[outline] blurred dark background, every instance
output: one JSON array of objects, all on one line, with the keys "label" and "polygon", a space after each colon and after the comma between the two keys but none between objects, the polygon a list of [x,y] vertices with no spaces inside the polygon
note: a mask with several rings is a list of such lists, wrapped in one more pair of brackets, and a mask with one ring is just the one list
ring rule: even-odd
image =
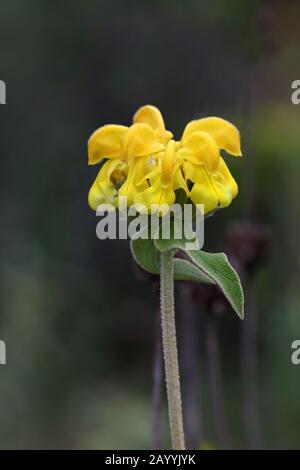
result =
[{"label": "blurred dark background", "polygon": [[[86,141],[93,130],[106,123],[129,124],[137,107],[150,102],[161,109],[168,128],[179,138],[186,122],[196,117],[219,115],[233,122],[241,131],[244,160],[227,157],[227,162],[239,185],[240,194],[230,207],[207,220],[204,250],[223,251],[225,233],[234,221],[264,224],[272,234],[271,254],[255,278],[258,329],[257,334],[259,412],[265,448],[298,448],[300,440],[300,367],[293,366],[290,359],[292,341],[300,337],[299,249],[300,227],[299,187],[300,183],[299,135],[300,109],[291,103],[291,82],[299,78],[300,5],[298,1],[269,0],[183,1],[176,0],[104,1],[99,0],[54,2],[33,0],[12,0],[0,3],[0,77],[7,85],[7,104],[0,107],[0,183],[1,227],[0,338],[7,344],[7,365],[0,367],[0,448],[151,448],[151,394],[155,299],[151,286],[139,282],[133,272],[128,243],[119,241],[100,242],[95,235],[96,217],[87,204],[87,194],[98,169],[87,165]],[[220,340],[225,406],[235,448],[246,446],[242,406],[241,323],[230,311],[221,318]],[[216,439],[211,410],[202,332],[199,327],[199,367],[194,370],[200,377],[199,395],[204,410],[202,439],[214,448]],[[165,404],[163,414],[163,443],[169,446]],[[184,319],[184,304],[177,312],[179,323]]]}]

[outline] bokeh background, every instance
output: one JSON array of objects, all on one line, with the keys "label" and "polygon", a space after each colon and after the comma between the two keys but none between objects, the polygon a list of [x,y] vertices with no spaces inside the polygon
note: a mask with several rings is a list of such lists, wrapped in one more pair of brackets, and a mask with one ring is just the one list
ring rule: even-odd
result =
[{"label": "bokeh background", "polygon": [[[210,2],[169,0],[105,1],[100,0],[52,2],[33,0],[11,0],[0,3],[0,78],[7,84],[7,104],[0,107],[0,195],[1,219],[0,242],[0,338],[7,344],[7,366],[0,366],[0,448],[151,449],[151,408],[153,352],[156,299],[150,284],[140,282],[134,272],[127,241],[98,241],[95,234],[97,218],[87,205],[87,193],[98,169],[87,165],[86,142],[92,131],[103,124],[113,122],[128,124],[139,105],[150,103],[160,107],[169,128],[179,137],[186,122],[196,117],[219,115],[234,122],[241,131],[244,159],[226,159],[240,187],[240,195],[228,209],[207,220],[204,250],[223,251],[225,237],[233,223],[264,224],[271,236],[269,252],[250,284],[256,300],[257,332],[257,405],[262,448],[300,448],[300,368],[291,364],[291,342],[300,338],[299,242],[300,238],[300,177],[299,140],[300,108],[291,103],[291,82],[299,78],[300,4],[295,0],[214,0]],[[225,413],[233,449],[249,447],[244,415],[242,340],[242,322],[229,310],[217,320]],[[196,400],[199,415],[199,447],[220,448],[213,411],[205,338],[204,308],[183,299],[178,285],[178,336],[181,345],[186,312],[193,307],[198,317],[196,365],[185,375],[186,382],[197,380]],[[163,390],[162,425],[162,447],[169,447],[165,398]],[[185,388],[185,410],[189,407],[188,392]]]}]

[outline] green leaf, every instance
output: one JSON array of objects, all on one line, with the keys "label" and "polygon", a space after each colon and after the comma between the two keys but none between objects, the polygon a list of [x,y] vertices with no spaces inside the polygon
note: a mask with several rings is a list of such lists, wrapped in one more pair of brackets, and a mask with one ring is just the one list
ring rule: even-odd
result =
[{"label": "green leaf", "polygon": [[160,252],[154,247],[154,242],[151,238],[147,239],[143,239],[139,238],[135,239],[133,238],[130,244],[131,252],[135,261],[146,271],[152,274],[160,274]]},{"label": "green leaf", "polygon": [[208,276],[196,266],[187,260],[179,259],[174,258],[174,279],[180,281],[191,281],[204,283],[209,284],[215,284],[214,280]]},{"label": "green leaf", "polygon": [[[139,238],[135,239],[132,239],[130,245],[132,254],[135,260],[144,270],[153,274],[160,275],[160,253],[156,248],[152,239],[144,239]],[[214,282],[211,277],[208,276],[196,266],[189,261],[175,258],[174,261],[174,279],[178,281],[192,281],[213,284]]]},{"label": "green leaf", "polygon": [[227,256],[223,253],[216,253],[218,254],[208,253],[200,250],[190,251],[186,251],[186,253],[195,264],[207,275],[212,278],[222,291],[234,310],[242,320],[244,317],[244,297],[242,288],[239,277],[238,275],[229,262]]}]

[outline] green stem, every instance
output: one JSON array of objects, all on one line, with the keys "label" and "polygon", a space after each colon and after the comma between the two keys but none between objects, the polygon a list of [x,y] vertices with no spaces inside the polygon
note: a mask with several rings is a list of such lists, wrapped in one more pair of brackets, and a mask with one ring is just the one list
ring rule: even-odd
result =
[{"label": "green stem", "polygon": [[182,409],[178,361],[176,334],[174,307],[174,287],[173,276],[174,272],[173,259],[173,250],[161,253],[161,269],[160,273],[161,291],[161,313],[162,333],[164,360],[168,402],[169,418],[172,446],[173,450],[184,450],[185,446],[183,426]]}]

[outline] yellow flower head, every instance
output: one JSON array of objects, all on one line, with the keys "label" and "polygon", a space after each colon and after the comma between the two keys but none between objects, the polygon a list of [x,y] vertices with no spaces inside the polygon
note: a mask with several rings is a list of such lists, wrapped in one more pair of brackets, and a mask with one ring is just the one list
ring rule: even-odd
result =
[{"label": "yellow flower head", "polygon": [[227,207],[238,192],[237,185],[220,154],[221,149],[234,156],[241,156],[239,131],[230,123],[220,118],[212,117],[192,121],[187,125],[179,142],[174,141],[172,133],[166,129],[163,118],[159,110],[153,106],[146,104],[135,113],[132,126],[108,125],[101,127],[94,132],[88,141],[88,158],[91,165],[103,163],[89,194],[89,204],[94,211],[102,203],[109,203],[117,207],[119,196],[127,196],[129,206],[135,203],[144,204],[149,212],[152,204],[167,204],[171,206],[176,200],[177,190],[182,189],[194,204],[204,204],[206,214],[220,207]]},{"label": "yellow flower head", "polygon": [[97,164],[102,162],[102,166],[89,193],[89,204],[94,211],[102,203],[110,203],[118,206],[118,195],[127,196],[129,205],[134,203],[136,193],[147,188],[147,183],[143,176],[152,170],[156,154],[162,151],[172,135],[165,127],[163,119],[158,109],[152,106],[144,106],[135,114],[133,123],[130,127],[119,125],[106,125],[96,130],[91,136],[88,142],[88,160],[91,165]]},{"label": "yellow flower head", "polygon": [[240,137],[238,129],[227,121],[217,117],[209,117],[190,122],[186,127],[181,138],[181,148],[178,153],[181,155],[183,161],[182,166],[185,179],[192,183],[191,189],[189,195],[190,199],[196,204],[204,204],[206,214],[216,209],[228,206],[238,193],[238,188],[236,183],[220,154],[220,150],[224,150],[228,153],[234,156],[242,156],[240,145]]}]

